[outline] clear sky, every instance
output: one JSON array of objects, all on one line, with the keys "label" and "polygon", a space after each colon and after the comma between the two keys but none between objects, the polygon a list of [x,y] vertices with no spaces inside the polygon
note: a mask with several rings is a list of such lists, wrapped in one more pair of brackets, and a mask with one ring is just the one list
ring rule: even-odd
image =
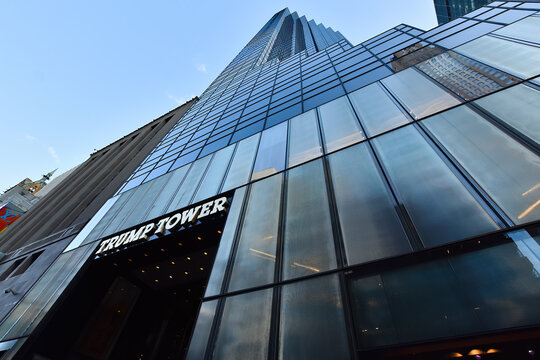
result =
[{"label": "clear sky", "polygon": [[5,1],[0,4],[0,135],[3,148],[3,163],[0,179],[0,193],[27,177],[35,180],[51,170],[59,168],[57,175],[86,160],[90,154],[201,93],[274,13],[286,7],[293,11],[338,30],[355,45],[402,22],[426,30],[436,26],[433,0],[343,0],[201,1],[143,0],[87,1],[28,0],[24,1]]}]

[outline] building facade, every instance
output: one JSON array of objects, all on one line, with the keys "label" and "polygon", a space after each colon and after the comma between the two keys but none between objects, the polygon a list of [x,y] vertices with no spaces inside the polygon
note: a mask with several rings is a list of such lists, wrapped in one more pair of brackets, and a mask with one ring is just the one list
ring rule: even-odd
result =
[{"label": "building facade", "polygon": [[443,24],[467,14],[490,3],[493,0],[434,0],[435,11],[439,25]]},{"label": "building facade", "polygon": [[424,359],[462,357],[494,359],[531,359],[538,351],[540,315],[540,145],[540,7],[538,3],[496,1],[475,12],[428,31],[402,24],[355,46],[336,31],[284,9],[273,16],[159,142],[114,195],[97,212],[0,323],[0,349],[5,349],[4,359],[277,359]]}]

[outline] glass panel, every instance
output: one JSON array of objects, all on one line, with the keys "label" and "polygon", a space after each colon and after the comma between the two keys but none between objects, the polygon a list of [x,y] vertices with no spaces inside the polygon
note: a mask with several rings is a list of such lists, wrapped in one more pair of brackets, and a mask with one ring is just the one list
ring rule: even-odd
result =
[{"label": "glass panel", "polygon": [[409,252],[411,248],[394,208],[394,202],[390,197],[366,144],[360,144],[328,156],[332,177],[333,186],[348,263],[350,265]]},{"label": "glass panel", "polygon": [[0,326],[0,334],[1,340],[16,338],[30,334],[38,323],[44,317],[48,310],[57,299],[79,269],[86,261],[98,243],[76,249],[68,253],[62,254],[58,258],[25,296],[13,311]]},{"label": "glass panel", "polygon": [[450,90],[455,94],[466,100],[471,100],[488,94],[492,92],[519,82],[519,79],[513,77],[498,70],[485,65],[451,51],[448,51],[423,62],[417,65],[417,68]]},{"label": "glass panel", "polygon": [[484,36],[454,49],[455,51],[502,70],[524,78],[534,77],[540,73],[540,48],[501,39],[490,36]]},{"label": "glass panel", "polygon": [[494,24],[482,22],[461,31],[453,35],[439,41],[435,44],[450,49],[462,44],[466,42],[498,29],[501,28],[501,25]]},{"label": "glass panel", "polygon": [[507,26],[495,32],[495,34],[506,36],[514,38],[528,41],[540,44],[540,17],[529,17],[513,24]]},{"label": "glass panel", "polygon": [[448,93],[425,77],[414,68],[409,68],[382,80],[381,80],[406,108],[410,109],[410,114],[416,119],[422,118],[460,103],[457,99]]},{"label": "glass panel", "polygon": [[135,225],[142,222],[141,219],[146,213],[162,189],[164,185],[169,179],[172,173],[169,173],[165,175],[155,179],[148,183],[151,184],[148,190],[144,195],[139,202],[135,207],[131,213],[122,224],[120,228],[124,229]]},{"label": "glass panel", "polygon": [[540,92],[528,86],[521,84],[480,99],[474,102],[489,112],[527,136],[533,140],[540,144],[540,121],[538,121],[538,114],[540,114]]},{"label": "glass panel", "polygon": [[201,180],[210,161],[211,156],[207,156],[203,158],[198,160],[193,163],[183,182],[172,201],[167,210],[169,212],[182,208],[189,205],[191,199]]},{"label": "glass panel", "polygon": [[319,112],[324,136],[326,151],[331,152],[365,139],[360,126],[349,104],[347,97],[344,96],[323,105],[319,108]]},{"label": "glass panel", "polygon": [[433,246],[498,229],[496,225],[479,204],[428,144],[413,126],[408,126],[374,139],[374,143],[379,152],[402,199],[422,240],[426,246]]},{"label": "glass panel", "polygon": [[151,184],[150,182],[141,185],[134,189],[133,190],[133,195],[129,198],[112,219],[101,235],[102,238],[107,235],[112,234],[122,229],[121,225],[123,222],[136,207],[139,202],[149,188]]},{"label": "glass panel", "polygon": [[346,359],[350,358],[348,347],[342,303],[337,275],[330,275],[283,286],[281,296],[279,359],[304,359],[308,360],[315,359]]},{"label": "glass panel", "polygon": [[219,245],[218,251],[213,265],[211,274],[206,288],[205,297],[216,295],[221,293],[221,288],[224,276],[231,252],[242,207],[246,191],[245,186],[236,190],[233,199],[232,203],[228,212],[227,219]]},{"label": "glass panel", "polygon": [[335,249],[333,238],[329,207],[323,168],[321,160],[316,160],[288,171],[287,190],[287,201],[285,223],[284,243],[283,276],[286,279],[313,274],[318,272],[328,270],[336,267]]},{"label": "glass panel", "polygon": [[288,166],[291,167],[318,157],[322,155],[322,147],[320,141],[316,114],[315,110],[311,110],[293,118],[289,122],[289,141]]},{"label": "glass panel", "polygon": [[104,230],[115,217],[118,212],[119,212],[134,193],[135,188],[124,193],[122,193],[109,210],[95,226],[84,240],[82,244],[86,244],[98,239]]},{"label": "glass panel", "polygon": [[252,184],[249,199],[243,223],[228,291],[232,291],[265,284],[272,282],[274,275],[274,271],[276,251],[276,240],[278,231],[281,194],[281,189],[284,175],[281,173]]},{"label": "glass panel", "polygon": [[468,108],[463,106],[441,114],[424,122],[425,126],[433,133],[450,152],[478,182],[515,223],[524,223],[540,219],[540,163],[538,157],[527,149],[488,122],[479,115]]},{"label": "glass panel", "polygon": [[272,289],[262,290],[263,291],[252,292],[227,298],[224,305],[223,314],[216,341],[213,359],[267,359],[271,315]]},{"label": "glass panel", "polygon": [[261,139],[259,146],[258,153],[255,163],[252,176],[252,180],[259,179],[276,173],[283,170],[285,166],[285,159],[287,135],[287,122],[285,122],[268,129],[262,132]]},{"label": "glass panel", "polygon": [[186,360],[197,360],[204,359],[204,357],[208,341],[218,300],[203,302],[200,308],[195,328],[190,343],[188,352],[186,356]]},{"label": "glass panel", "polygon": [[350,288],[352,300],[353,314],[362,347],[380,346],[398,343],[461,335],[477,332],[536,324],[540,321],[540,309],[537,305],[540,292],[540,282],[534,265],[540,255],[538,240],[533,238],[523,229],[509,234],[516,243],[507,243],[442,259],[385,271],[373,276],[351,279]]},{"label": "glass panel", "polygon": [[224,192],[236,187],[243,185],[248,182],[259,141],[260,134],[256,134],[239,142],[233,159],[225,180],[223,187],[221,191]]},{"label": "glass panel", "polygon": [[230,161],[232,155],[234,151],[234,144],[215,153],[209,166],[207,171],[195,196],[193,202],[197,202],[213,196],[217,194]]},{"label": "glass panel", "polygon": [[152,205],[150,207],[147,215],[145,216],[144,221],[155,218],[164,214],[165,214],[169,204],[171,200],[174,196],[177,190],[180,186],[185,176],[191,165],[192,164],[188,164],[171,172],[171,176]]},{"label": "glass panel", "polygon": [[348,95],[356,112],[368,135],[373,136],[394,128],[409,122],[409,119],[404,115],[396,104],[391,100],[378,83],[373,83]]}]

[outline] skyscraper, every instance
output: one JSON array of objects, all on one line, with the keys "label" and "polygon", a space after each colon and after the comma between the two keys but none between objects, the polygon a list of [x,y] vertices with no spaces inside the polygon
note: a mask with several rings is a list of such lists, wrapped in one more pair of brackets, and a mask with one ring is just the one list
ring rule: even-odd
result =
[{"label": "skyscraper", "polygon": [[441,25],[462,16],[467,14],[491,2],[493,0],[434,0],[434,4],[437,18],[439,25]]},{"label": "skyscraper", "polygon": [[0,344],[7,358],[164,359],[173,358],[204,359],[291,359],[404,358],[426,359],[471,356],[520,359],[535,356],[540,321],[539,142],[540,7],[537,3],[495,2],[475,13],[427,31],[402,24],[355,46],[338,32],[283,9],[271,18],[152,150],[115,195],[111,197],[69,244],[36,283],[6,315],[0,325]]}]

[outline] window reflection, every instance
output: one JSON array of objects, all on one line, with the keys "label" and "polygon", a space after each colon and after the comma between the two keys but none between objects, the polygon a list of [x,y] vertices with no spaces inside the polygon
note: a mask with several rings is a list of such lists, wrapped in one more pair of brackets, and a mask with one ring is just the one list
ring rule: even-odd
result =
[{"label": "window reflection", "polygon": [[489,36],[484,36],[456,48],[455,51],[499,69],[526,79],[540,74],[540,48]]},{"label": "window reflection", "polygon": [[419,73],[415,68],[409,68],[382,80],[382,82],[398,99],[405,107],[409,109],[411,115],[416,119],[422,118],[460,103],[457,99]]},{"label": "window reflection", "polygon": [[405,206],[425,246],[432,246],[494,230],[498,228],[482,207],[428,144],[413,126],[407,126],[374,139],[374,143],[381,157],[383,164],[388,170],[391,178],[403,200]]},{"label": "window reflection", "polygon": [[283,272],[284,279],[307,275],[335,268],[336,264],[334,245],[324,173],[321,160],[316,160],[295,168],[288,172],[284,241]]},{"label": "window reflection", "polygon": [[328,156],[340,223],[348,264],[350,265],[399,254],[407,252],[411,249],[398,217],[394,209],[395,205],[390,197],[368,150],[367,145],[363,143]]},{"label": "window reflection", "polygon": [[540,165],[538,161],[538,156],[527,149],[464,105],[426,120],[423,123],[442,143],[489,194],[514,222],[522,223],[540,219]]},{"label": "window reflection", "polygon": [[445,337],[465,335],[476,332],[536,324],[540,319],[540,308],[537,303],[540,292],[540,282],[536,266],[540,255],[539,236],[531,236],[526,230],[519,230],[508,234],[513,241],[466,253],[384,271],[370,276],[353,276],[349,279],[354,320],[361,346],[365,348]]},{"label": "window reflection", "polygon": [[359,124],[350,106],[346,97],[341,97],[319,107],[319,111],[321,123],[323,129],[326,151],[331,152],[365,139]]},{"label": "window reflection", "polygon": [[289,120],[289,157],[288,166],[291,167],[301,163],[305,162],[322,155],[322,149],[315,110],[311,110]]},{"label": "window reflection", "polygon": [[361,122],[364,126],[368,135],[373,136],[377,135],[381,133],[409,122],[408,118],[404,115],[398,107],[383,90],[379,83],[374,83],[354,92],[349,95],[354,108],[359,117]]},{"label": "window reflection", "polygon": [[221,322],[217,336],[214,350],[213,359],[266,359],[268,351],[268,343],[270,328],[271,309],[272,297],[272,289],[262,290],[263,291],[252,292],[226,298]]},{"label": "window reflection", "polygon": [[349,355],[342,303],[337,275],[330,275],[283,286],[281,294],[281,303],[279,341],[279,359],[349,359]]},{"label": "window reflection", "polygon": [[540,109],[540,91],[525,85],[521,84],[475,101],[475,103],[507,124],[513,127],[540,145],[540,123],[539,119]]},{"label": "window reflection", "polygon": [[232,291],[265,284],[272,282],[274,278],[276,247],[281,199],[281,190],[283,179],[283,174],[278,174],[252,184],[251,189],[238,244],[228,291]]}]

